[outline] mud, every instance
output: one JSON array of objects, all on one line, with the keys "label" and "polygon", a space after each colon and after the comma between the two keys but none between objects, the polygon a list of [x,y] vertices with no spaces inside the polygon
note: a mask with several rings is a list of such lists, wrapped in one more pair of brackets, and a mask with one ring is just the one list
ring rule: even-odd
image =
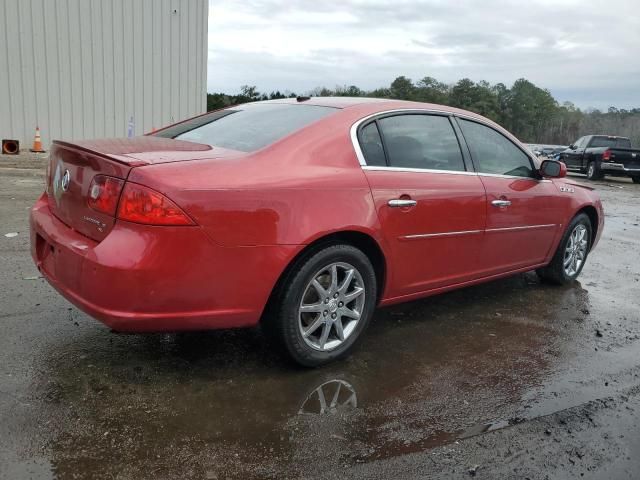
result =
[{"label": "mud", "polygon": [[[29,257],[27,210],[42,189],[42,169],[22,169],[13,164],[0,172],[0,478],[174,478],[237,479],[266,478],[605,478],[635,478],[640,450],[640,228],[640,186],[621,178],[597,182],[608,218],[601,243],[589,258],[579,282],[562,288],[541,284],[534,272],[379,311],[358,351],[347,361],[317,370],[296,369],[274,352],[259,329],[170,335],[117,335],[71,306],[40,278]],[[17,238],[4,237],[6,232],[18,232]]]}]

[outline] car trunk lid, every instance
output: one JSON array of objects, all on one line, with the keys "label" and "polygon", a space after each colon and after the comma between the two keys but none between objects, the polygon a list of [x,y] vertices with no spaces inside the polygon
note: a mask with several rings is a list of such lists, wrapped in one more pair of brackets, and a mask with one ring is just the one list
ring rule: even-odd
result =
[{"label": "car trunk lid", "polygon": [[47,182],[48,203],[51,211],[57,218],[71,228],[97,241],[104,239],[115,223],[115,217],[93,209],[88,204],[92,180],[99,174],[125,180],[132,168],[159,163],[173,162],[223,156],[223,152],[213,152],[210,146],[190,142],[154,137],[138,137],[131,139],[109,139],[81,141],[76,143],[54,141],[50,152],[49,167]]}]

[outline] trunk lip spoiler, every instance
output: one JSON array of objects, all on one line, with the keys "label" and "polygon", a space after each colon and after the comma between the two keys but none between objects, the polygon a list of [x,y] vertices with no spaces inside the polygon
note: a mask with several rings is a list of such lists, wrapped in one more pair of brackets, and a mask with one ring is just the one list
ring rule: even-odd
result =
[{"label": "trunk lip spoiler", "polygon": [[148,162],[144,162],[128,155],[112,154],[91,149],[75,143],[59,140],[53,140],[52,144],[61,146],[65,148],[84,152],[114,161],[130,167],[135,167],[151,164]]},{"label": "trunk lip spoiler", "polygon": [[[136,154],[146,154],[154,152],[144,149],[137,152],[119,153],[111,153],[91,148],[82,144],[82,142],[72,142],[61,140],[53,140],[52,144],[68,149],[84,152],[93,155],[99,156],[106,159],[111,160],[132,168],[144,166],[150,166],[155,164],[154,162],[137,157]],[[192,151],[194,154],[194,160],[198,158],[196,154],[199,153],[210,152],[214,149],[209,145],[194,142],[178,141],[184,143],[189,143],[198,147],[191,150],[177,150],[175,151],[187,152]],[[170,149],[160,149],[155,151],[158,155],[174,151]]]}]

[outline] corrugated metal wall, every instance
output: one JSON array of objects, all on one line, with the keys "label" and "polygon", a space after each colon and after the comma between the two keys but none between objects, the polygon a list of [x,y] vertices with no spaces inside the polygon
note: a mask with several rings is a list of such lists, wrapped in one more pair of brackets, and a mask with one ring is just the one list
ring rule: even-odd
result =
[{"label": "corrugated metal wall", "polygon": [[40,125],[45,146],[53,139],[77,139],[99,137],[126,136],[129,118],[133,116],[136,135],[206,111],[207,33],[208,0],[0,0],[0,138],[20,139],[23,148],[32,144],[35,126]]}]

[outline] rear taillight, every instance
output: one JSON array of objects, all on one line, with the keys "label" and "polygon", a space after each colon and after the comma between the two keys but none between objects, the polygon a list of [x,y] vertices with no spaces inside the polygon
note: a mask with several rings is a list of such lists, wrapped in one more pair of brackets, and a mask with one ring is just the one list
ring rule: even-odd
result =
[{"label": "rear taillight", "polygon": [[128,182],[125,185],[119,204],[117,218],[137,223],[153,225],[193,225],[194,223],[177,205],[165,196],[147,187],[137,184]]},{"label": "rear taillight", "polygon": [[89,188],[88,205],[93,209],[111,216],[115,216],[119,198],[124,182],[123,180],[117,178],[101,175],[96,175],[93,179]]},{"label": "rear taillight", "polygon": [[602,160],[603,160],[607,161],[611,159],[611,151],[608,149],[604,151],[602,155]]}]

